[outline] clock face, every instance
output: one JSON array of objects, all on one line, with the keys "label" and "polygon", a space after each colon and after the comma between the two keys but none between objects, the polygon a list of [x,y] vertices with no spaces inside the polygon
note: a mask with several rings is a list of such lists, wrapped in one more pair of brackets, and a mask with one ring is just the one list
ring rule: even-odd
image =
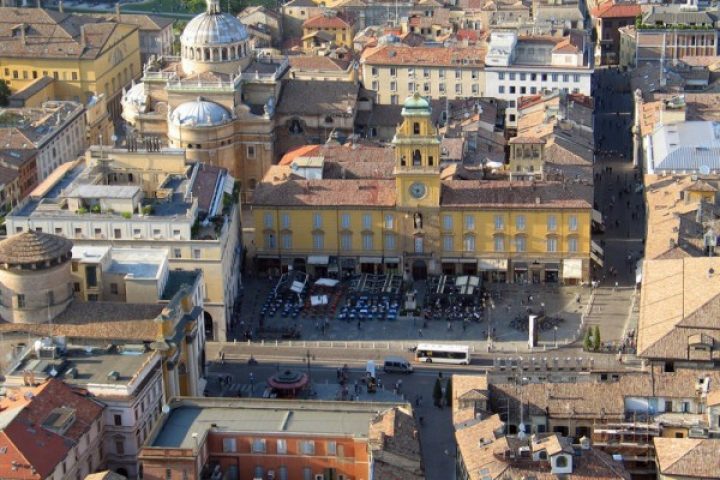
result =
[{"label": "clock face", "polygon": [[418,182],[416,182],[411,185],[409,190],[411,195],[415,198],[418,199],[423,198],[426,194],[426,186],[422,183]]}]

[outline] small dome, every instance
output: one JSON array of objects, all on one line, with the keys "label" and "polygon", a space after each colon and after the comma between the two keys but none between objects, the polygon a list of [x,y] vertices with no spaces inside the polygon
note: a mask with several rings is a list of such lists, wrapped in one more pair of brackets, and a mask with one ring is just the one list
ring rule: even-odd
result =
[{"label": "small dome", "polygon": [[122,105],[127,108],[131,108],[137,112],[145,112],[146,110],[148,100],[148,96],[145,90],[143,83],[137,83],[130,88],[122,97]]},{"label": "small dome", "polygon": [[402,115],[429,115],[431,110],[429,102],[416,91],[413,95],[408,97],[405,101],[403,105]]},{"label": "small dome", "polygon": [[12,266],[32,265],[48,262],[52,262],[60,263],[71,258],[72,242],[66,238],[55,235],[33,231],[26,231],[8,238],[0,242],[0,264],[4,264]]},{"label": "small dome", "polygon": [[211,126],[224,124],[231,119],[230,113],[222,106],[216,103],[204,100],[200,97],[195,101],[187,102],[180,105],[172,111],[171,119],[174,124],[180,126]]},{"label": "small dome", "polygon": [[221,12],[218,0],[207,0],[208,6],[207,11],[194,18],[188,23],[180,37],[181,44],[184,46],[199,47],[208,47],[223,46],[233,44],[247,40],[249,36],[245,25],[232,15],[228,13]]}]

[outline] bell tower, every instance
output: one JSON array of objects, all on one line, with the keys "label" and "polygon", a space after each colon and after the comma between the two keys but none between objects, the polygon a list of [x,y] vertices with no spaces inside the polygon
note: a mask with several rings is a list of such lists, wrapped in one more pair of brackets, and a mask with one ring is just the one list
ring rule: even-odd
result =
[{"label": "bell tower", "polygon": [[440,141],[436,127],[432,124],[431,113],[431,108],[427,100],[417,92],[412,96],[407,98],[404,103],[402,111],[403,122],[398,128],[392,142],[395,148],[395,166],[394,173],[396,181],[397,203],[399,207],[439,207],[441,186],[440,177]]}]

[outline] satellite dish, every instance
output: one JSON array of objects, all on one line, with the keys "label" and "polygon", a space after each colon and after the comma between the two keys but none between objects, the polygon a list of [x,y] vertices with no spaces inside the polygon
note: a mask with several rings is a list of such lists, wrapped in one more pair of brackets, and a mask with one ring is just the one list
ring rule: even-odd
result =
[{"label": "satellite dish", "polygon": [[170,407],[166,404],[162,406],[162,413],[167,414],[170,412]]},{"label": "satellite dish", "polygon": [[699,168],[699,170],[700,174],[705,175],[709,175],[710,173],[710,167],[707,165],[701,165]]}]

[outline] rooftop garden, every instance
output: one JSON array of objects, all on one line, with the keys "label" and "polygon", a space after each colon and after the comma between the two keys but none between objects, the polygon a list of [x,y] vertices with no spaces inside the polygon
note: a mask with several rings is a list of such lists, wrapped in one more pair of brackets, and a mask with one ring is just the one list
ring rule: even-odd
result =
[{"label": "rooftop garden", "polygon": [[636,29],[641,30],[702,30],[706,31],[715,29],[714,25],[708,25],[704,24],[700,25],[693,25],[678,23],[680,24],[667,24],[663,23],[649,24],[643,23],[643,19],[640,16],[636,18],[635,25]]}]

